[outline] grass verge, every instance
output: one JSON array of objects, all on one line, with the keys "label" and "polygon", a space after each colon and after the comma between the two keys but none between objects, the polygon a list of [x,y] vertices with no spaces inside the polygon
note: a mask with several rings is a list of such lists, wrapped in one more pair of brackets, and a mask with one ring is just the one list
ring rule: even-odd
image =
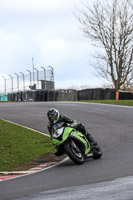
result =
[{"label": "grass verge", "polygon": [[28,129],[13,124],[2,120],[0,120],[0,171],[10,171],[14,170],[17,166],[24,165],[22,164],[27,163],[45,154],[47,154],[51,152],[55,152],[55,149],[52,143],[50,138]]},{"label": "grass verge", "polygon": [[129,106],[133,106],[133,100],[83,100],[79,102],[86,102],[97,103],[110,104],[120,105]]}]

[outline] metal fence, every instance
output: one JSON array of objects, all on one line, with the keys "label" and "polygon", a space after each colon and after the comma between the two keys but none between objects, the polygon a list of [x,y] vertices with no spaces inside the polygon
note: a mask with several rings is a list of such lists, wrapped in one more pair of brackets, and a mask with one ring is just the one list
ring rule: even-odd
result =
[{"label": "metal fence", "polygon": [[[14,75],[8,75],[8,77],[2,76],[0,78],[0,94],[4,94],[17,92],[24,91],[32,90],[45,89],[49,89],[49,84],[52,90],[53,88],[54,90],[54,72],[52,67],[48,67],[51,68],[46,70],[45,68],[41,67],[43,69],[40,71],[35,68],[34,69],[32,73],[30,70],[27,70],[27,73],[25,74],[21,72],[19,73],[21,74],[14,73]],[[53,83],[51,86],[50,83]]]}]

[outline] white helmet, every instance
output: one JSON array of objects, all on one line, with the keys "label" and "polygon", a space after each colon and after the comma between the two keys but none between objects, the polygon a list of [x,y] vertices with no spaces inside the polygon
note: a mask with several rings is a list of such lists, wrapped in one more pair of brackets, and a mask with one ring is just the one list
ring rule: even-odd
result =
[{"label": "white helmet", "polygon": [[54,108],[50,108],[47,113],[48,118],[50,122],[54,124],[58,122],[59,118],[59,111],[58,110]]}]

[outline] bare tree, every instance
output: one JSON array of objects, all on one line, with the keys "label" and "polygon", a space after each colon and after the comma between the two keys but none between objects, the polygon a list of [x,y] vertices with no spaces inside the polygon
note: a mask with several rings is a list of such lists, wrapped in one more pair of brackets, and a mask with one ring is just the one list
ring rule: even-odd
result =
[{"label": "bare tree", "polygon": [[79,9],[78,18],[82,26],[82,30],[86,37],[92,40],[94,45],[99,46],[99,50],[95,57],[98,59],[98,64],[94,67],[96,67],[98,73],[107,80],[112,82],[116,90],[118,90],[122,87],[128,87],[133,81],[133,3],[131,4],[132,1],[124,0],[112,0],[106,1],[102,0],[98,0],[90,6],[89,2],[84,4],[83,10]]}]

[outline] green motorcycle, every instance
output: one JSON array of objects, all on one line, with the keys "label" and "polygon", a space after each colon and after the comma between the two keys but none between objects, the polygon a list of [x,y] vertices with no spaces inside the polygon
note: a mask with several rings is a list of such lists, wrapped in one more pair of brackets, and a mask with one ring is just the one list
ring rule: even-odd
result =
[{"label": "green motorcycle", "polygon": [[67,124],[67,127],[64,122],[59,122],[54,125],[52,131],[52,142],[64,153],[68,155],[71,160],[77,164],[83,164],[84,160],[88,158],[98,159],[102,156],[102,152],[100,147],[98,144],[93,146],[91,145],[90,144],[86,137],[80,132],[73,128],[72,128],[70,124]]}]

